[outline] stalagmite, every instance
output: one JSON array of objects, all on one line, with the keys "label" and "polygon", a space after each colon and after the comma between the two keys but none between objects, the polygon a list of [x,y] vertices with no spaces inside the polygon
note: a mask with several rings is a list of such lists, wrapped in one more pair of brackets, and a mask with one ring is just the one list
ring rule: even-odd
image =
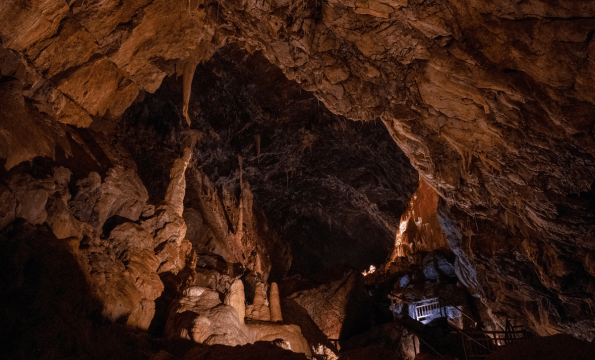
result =
[{"label": "stalagmite", "polygon": [[171,207],[178,215],[182,216],[184,207],[183,203],[185,194],[186,186],[185,172],[192,157],[192,153],[195,145],[198,138],[199,134],[192,132],[188,139],[188,143],[184,150],[183,154],[180,158],[176,159],[170,171],[170,182],[167,189],[165,199],[165,203]]},{"label": "stalagmite", "polygon": [[265,296],[264,284],[261,283],[256,286],[255,293],[253,303],[246,308],[246,317],[256,320],[267,321],[271,321],[271,316],[269,307],[265,303]]},{"label": "stalagmite", "polygon": [[241,324],[244,324],[244,320],[246,311],[245,304],[245,298],[244,287],[242,281],[237,278],[232,284],[229,289],[226,295],[224,303],[235,308],[238,314],[239,319]]},{"label": "stalagmite", "polygon": [[176,159],[172,168],[170,171],[170,181],[165,198],[165,202],[174,209],[177,214],[181,216],[183,212],[183,202],[185,194],[186,183],[185,176],[185,172],[192,156],[192,152],[191,148],[185,148],[182,157]]},{"label": "stalagmite", "polygon": [[277,283],[271,283],[269,299],[270,307],[271,321],[275,322],[279,322],[283,321],[282,316],[280,304],[279,293]]}]

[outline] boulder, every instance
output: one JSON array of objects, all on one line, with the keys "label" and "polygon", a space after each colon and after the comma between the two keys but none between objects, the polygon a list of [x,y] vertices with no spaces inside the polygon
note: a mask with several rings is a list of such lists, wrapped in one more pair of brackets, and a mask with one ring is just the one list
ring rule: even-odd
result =
[{"label": "boulder", "polygon": [[307,341],[310,348],[315,356],[330,360],[332,359],[336,359],[337,348],[329,341],[327,337],[320,329],[316,323],[312,320],[307,311],[291,299],[283,298],[281,302],[284,320],[283,321],[284,324],[293,324],[299,326],[302,334]]},{"label": "boulder", "polygon": [[153,238],[150,233],[140,226],[131,222],[125,222],[125,223],[118,225],[110,232],[109,237],[110,245],[117,257],[122,257],[126,254],[130,254],[133,252],[152,248],[153,242]]},{"label": "boulder", "polygon": [[67,201],[61,194],[57,193],[49,198],[46,208],[48,215],[46,221],[58,239],[63,239],[71,237],[75,237],[80,240],[83,236],[83,225],[69,212]]}]

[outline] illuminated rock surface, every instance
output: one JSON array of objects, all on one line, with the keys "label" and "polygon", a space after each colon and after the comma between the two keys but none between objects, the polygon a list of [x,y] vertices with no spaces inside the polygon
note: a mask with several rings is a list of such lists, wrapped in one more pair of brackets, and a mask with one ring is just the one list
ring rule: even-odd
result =
[{"label": "illuminated rock surface", "polygon": [[[594,303],[595,289],[595,86],[594,3],[590,1],[511,1],[435,0],[258,2],[222,0],[218,2],[153,0],[64,2],[11,0],[0,3],[0,235],[2,245],[2,323],[10,325],[0,335],[12,344],[7,355],[17,358],[59,357],[146,358],[162,350],[180,359],[184,356],[153,340],[162,336],[171,306],[189,286],[207,286],[223,296],[236,278],[243,280],[249,306],[257,284],[279,283],[282,298],[284,281],[305,300],[301,305],[327,336],[341,336],[343,315],[318,316],[310,300],[342,293],[334,281],[316,280],[346,264],[359,271],[384,264],[395,274],[411,265],[422,266],[418,291],[453,275],[483,304],[491,322],[500,323],[508,317],[542,335],[565,333],[589,340],[595,337]],[[420,175],[419,199],[428,194],[432,210],[416,209],[410,200]],[[394,246],[403,233],[419,256]],[[400,287],[416,286],[415,270],[398,279]],[[423,253],[442,250],[424,261]],[[362,281],[356,293],[365,294]]]}]

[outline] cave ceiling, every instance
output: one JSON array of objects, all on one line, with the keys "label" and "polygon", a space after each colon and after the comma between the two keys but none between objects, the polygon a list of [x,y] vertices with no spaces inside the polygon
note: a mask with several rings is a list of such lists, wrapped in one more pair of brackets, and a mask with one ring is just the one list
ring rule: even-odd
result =
[{"label": "cave ceiling", "polygon": [[[303,139],[322,117],[333,123],[332,114],[315,115],[315,121],[300,119],[304,122],[285,125],[302,138],[289,143],[304,154],[295,165],[289,157],[269,165],[265,147],[275,145],[264,120],[260,129],[246,129],[246,139],[238,127],[246,119],[231,119],[224,139],[234,141],[221,147],[222,167],[215,169],[213,156],[200,149],[214,133],[225,132],[224,126],[203,114],[213,98],[201,91],[208,76],[200,65],[230,42],[250,53],[258,53],[317,99],[306,100],[293,89],[275,96],[292,95],[292,102],[310,101],[303,111],[310,111],[318,99],[333,113],[350,119],[383,124],[420,176],[440,195],[439,214],[450,247],[456,255],[461,280],[495,312],[524,318],[543,333],[565,332],[591,339],[595,334],[593,314],[595,287],[595,57],[595,2],[585,0],[571,1],[378,0],[356,1],[194,1],[142,0],[121,2],[44,0],[28,2],[14,0],[0,3],[0,99],[0,153],[7,171],[39,156],[64,159],[80,158],[87,171],[100,171],[102,161],[136,169],[133,159],[95,151],[103,144],[109,144],[123,114],[181,75],[177,112],[204,134],[195,165],[217,182],[229,177],[230,163],[238,154],[246,158],[247,177],[266,214],[271,194],[254,166],[254,131],[261,132],[261,163],[280,178],[272,179],[298,191],[307,184],[308,157],[320,150]],[[359,141],[377,137],[374,126],[356,125],[345,135]],[[327,169],[329,177],[341,170],[344,181],[352,180],[338,163]],[[390,187],[390,173],[377,183]],[[286,231],[290,227],[271,216],[272,221]],[[331,136],[322,146],[333,152]],[[232,112],[243,105],[237,103],[222,111]],[[88,131],[104,134],[90,141]],[[251,111],[264,111],[258,102]]]}]

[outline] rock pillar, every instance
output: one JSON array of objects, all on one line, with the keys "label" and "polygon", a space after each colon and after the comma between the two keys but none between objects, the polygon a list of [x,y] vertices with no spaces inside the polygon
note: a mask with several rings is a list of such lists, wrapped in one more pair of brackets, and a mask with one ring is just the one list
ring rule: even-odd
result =
[{"label": "rock pillar", "polygon": [[271,317],[271,321],[275,322],[279,322],[283,321],[282,316],[280,304],[278,285],[274,282],[271,283],[269,299]]},{"label": "rock pillar", "polygon": [[246,316],[252,319],[264,321],[271,321],[270,311],[269,307],[265,304],[264,289],[264,285],[261,283],[257,285],[255,292],[253,304],[248,306],[246,310]]},{"label": "rock pillar", "polygon": [[225,300],[225,304],[231,306],[236,309],[241,324],[244,324],[244,320],[246,311],[245,304],[245,298],[244,287],[242,281],[237,278],[232,284],[226,295]]}]

